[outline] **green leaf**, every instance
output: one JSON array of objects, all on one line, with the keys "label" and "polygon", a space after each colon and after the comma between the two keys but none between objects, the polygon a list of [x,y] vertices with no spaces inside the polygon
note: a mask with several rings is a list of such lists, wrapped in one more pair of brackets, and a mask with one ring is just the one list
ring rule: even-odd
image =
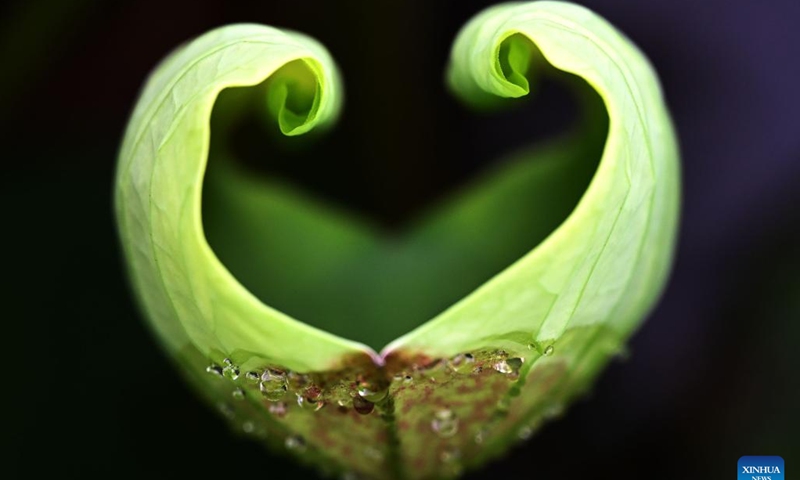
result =
[{"label": "green leaf", "polygon": [[353,472],[375,478],[451,477],[486,462],[534,433],[542,422],[555,417],[577,396],[586,391],[608,360],[624,351],[624,344],[655,302],[665,282],[674,250],[679,194],[678,149],[654,71],[643,55],[607,22],[582,7],[560,2],[534,2],[493,6],[472,19],[457,36],[446,75],[449,86],[467,106],[496,110],[536,90],[538,78],[547,75],[572,87],[583,108],[584,119],[570,134],[513,154],[492,171],[418,220],[402,238],[387,238],[369,222],[325,204],[276,180],[254,178],[234,162],[228,133],[252,108],[267,114],[267,123],[289,137],[331,125],[340,109],[342,89],[337,69],[325,49],[307,36],[258,25],[230,25],[205,34],[170,54],[148,79],[131,118],[119,156],[115,200],[119,231],[132,283],[151,327],[189,381],[231,421],[234,428],[331,473]]}]

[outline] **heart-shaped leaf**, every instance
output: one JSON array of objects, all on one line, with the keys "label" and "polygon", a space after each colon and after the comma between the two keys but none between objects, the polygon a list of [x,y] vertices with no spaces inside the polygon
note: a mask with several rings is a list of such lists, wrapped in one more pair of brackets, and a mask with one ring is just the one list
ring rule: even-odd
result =
[{"label": "heart-shaped leaf", "polygon": [[[679,193],[678,155],[672,128],[653,69],[634,46],[605,21],[582,7],[556,1],[498,5],[479,14],[458,34],[447,73],[448,86],[466,103],[481,109],[498,108],[534,89],[538,75],[552,75],[573,86],[585,112],[583,124],[573,134],[524,152],[415,224],[404,238],[387,240],[367,224],[278,183],[251,178],[230,161],[224,132],[253,104],[269,115],[283,135],[296,136],[335,121],[342,97],[337,69],[325,49],[307,36],[258,25],[232,25],[204,34],[168,56],[148,80],[130,120],[119,157],[115,198],[119,229],[132,282],[151,326],[189,380],[230,419],[235,428],[331,473],[350,473],[379,478],[453,477],[504,452],[513,442],[530,437],[542,422],[557,415],[588,387],[609,358],[624,351],[623,345],[655,301],[666,279],[674,247]],[[212,202],[202,205],[204,187]]]}]

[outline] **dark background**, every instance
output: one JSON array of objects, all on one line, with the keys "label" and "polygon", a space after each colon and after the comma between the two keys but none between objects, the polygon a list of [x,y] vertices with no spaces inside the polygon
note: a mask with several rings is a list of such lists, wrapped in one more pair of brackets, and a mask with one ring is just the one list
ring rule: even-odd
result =
[{"label": "dark background", "polygon": [[[70,477],[260,475],[266,478],[315,478],[313,473],[228,432],[222,420],[186,388],[139,318],[123,276],[110,201],[116,153],[127,118],[146,73],[175,45],[214,26],[246,20],[304,31],[325,43],[346,77],[347,101],[340,126],[314,147],[262,166],[390,226],[400,224],[443,193],[465,182],[501,152],[564,128],[570,115],[550,121],[538,112],[570,103],[558,89],[519,112],[489,119],[468,115],[444,90],[441,73],[458,26],[492,1],[293,1],[244,3],[207,1],[7,1],[0,11],[0,100],[4,277],[2,326],[5,361],[3,438],[6,467],[16,476],[29,477],[38,471]],[[673,277],[659,306],[632,341],[632,359],[612,365],[597,383],[593,396],[530,441],[469,478],[587,478],[594,475],[657,479],[732,479],[740,455],[783,455],[791,475],[800,470],[800,124],[800,3],[795,0],[675,0],[668,2],[595,0],[582,2],[607,18],[643,49],[658,69],[678,131],[683,153],[684,200],[679,249]],[[320,154],[335,168],[313,163]]]}]

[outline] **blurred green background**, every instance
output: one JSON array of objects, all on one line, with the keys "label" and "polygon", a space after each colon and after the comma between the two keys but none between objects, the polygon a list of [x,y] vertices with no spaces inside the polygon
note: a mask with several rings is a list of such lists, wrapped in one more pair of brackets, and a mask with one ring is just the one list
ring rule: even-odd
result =
[{"label": "blurred green background", "polygon": [[[402,224],[445,193],[463,185],[505,152],[563,131],[576,114],[568,93],[553,85],[544,85],[537,99],[519,110],[492,117],[469,115],[445,90],[441,76],[453,37],[466,20],[493,1],[304,1],[251,4],[205,0],[79,1],[10,1],[0,7],[0,127],[2,160],[3,252],[9,266],[4,284],[3,340],[7,345],[3,440],[11,479],[42,473],[73,477],[259,475],[268,478],[315,478],[313,473],[233,434],[185,386],[139,318],[124,277],[111,211],[112,176],[123,128],[145,75],[172,47],[215,26],[242,20],[305,31],[326,44],[342,69],[348,96],[340,126],[310,147],[260,161],[261,132],[244,132],[238,141],[246,163],[375,219],[388,228]],[[674,273],[662,301],[633,340],[630,361],[615,364],[600,378],[592,397],[503,459],[468,478],[581,478],[610,474],[655,479],[731,479],[741,455],[782,455],[791,474],[800,460],[800,349],[800,91],[795,87],[800,74],[800,5],[796,0],[635,2],[596,0],[582,2],[614,23],[647,53],[659,72],[682,144],[685,193],[679,250]]]}]

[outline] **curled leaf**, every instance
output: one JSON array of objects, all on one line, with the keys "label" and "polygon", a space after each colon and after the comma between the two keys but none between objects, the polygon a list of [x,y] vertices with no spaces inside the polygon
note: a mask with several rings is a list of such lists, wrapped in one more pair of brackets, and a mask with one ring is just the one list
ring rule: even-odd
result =
[{"label": "curled leaf", "polygon": [[653,69],[642,54],[607,22],[582,7],[560,2],[534,2],[493,6],[472,19],[457,36],[447,73],[448,86],[467,104],[480,109],[502,108],[511,100],[535,91],[538,75],[550,75],[572,86],[584,109],[584,122],[568,136],[521,152],[475,186],[422,218],[402,240],[389,240],[355,216],[332,209],[277,182],[251,178],[233,164],[224,133],[250,107],[261,109],[284,135],[296,136],[333,123],[343,98],[338,73],[326,50],[306,36],[259,25],[234,25],[211,31],[173,52],[149,77],[129,123],[119,157],[115,199],[118,225],[132,283],[152,328],[187,377],[239,430],[329,472],[381,478],[450,477],[480,465],[533,434],[541,423],[557,416],[588,387],[608,360],[624,351],[624,344],[654,303],[666,279],[674,248],[679,192],[678,154],[673,131]]}]

